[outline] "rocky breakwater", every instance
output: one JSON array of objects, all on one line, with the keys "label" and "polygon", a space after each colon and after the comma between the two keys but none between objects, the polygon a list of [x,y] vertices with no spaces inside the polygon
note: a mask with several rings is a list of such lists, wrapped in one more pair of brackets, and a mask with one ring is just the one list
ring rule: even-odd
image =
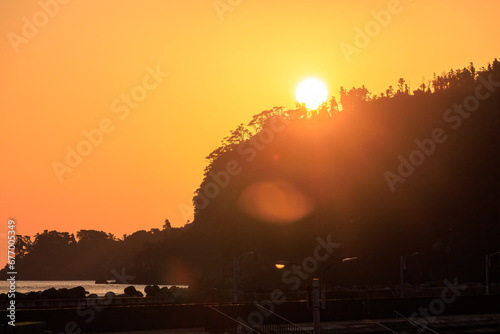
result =
[{"label": "rocky breakwater", "polygon": [[[100,297],[95,294],[90,294],[81,286],[69,289],[64,288],[58,289],[52,288],[42,291],[23,293],[16,292],[16,307],[19,309],[40,309],[82,307],[109,306],[149,305],[182,302],[187,292],[187,289],[172,287],[170,289],[166,287],[161,288],[156,285],[149,285],[144,288],[144,293],[131,286],[124,288],[124,293],[118,295],[111,291],[106,293],[104,297]],[[3,293],[0,296],[0,307],[5,308],[9,302],[7,294]]]}]

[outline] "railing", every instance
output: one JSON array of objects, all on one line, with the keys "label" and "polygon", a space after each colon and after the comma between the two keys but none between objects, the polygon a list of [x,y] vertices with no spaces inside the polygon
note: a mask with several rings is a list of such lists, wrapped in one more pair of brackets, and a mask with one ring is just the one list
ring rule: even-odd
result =
[{"label": "railing", "polygon": [[255,333],[262,334],[288,334],[292,333],[301,334],[310,334],[312,333],[303,328],[297,325],[289,323],[282,324],[270,324],[258,326],[253,329]]},{"label": "railing", "polygon": [[[304,328],[294,323],[274,312],[258,304],[253,304],[257,307],[260,308],[269,315],[266,320],[271,323],[256,326],[252,326],[243,321],[240,318],[238,319],[220,310],[213,306],[206,306],[224,317],[228,319],[241,328],[245,328],[247,333],[266,334],[312,334],[311,332]],[[238,332],[237,330],[234,332]]]},{"label": "railing", "polygon": [[301,326],[294,323],[274,312],[256,303],[255,306],[260,308],[267,312],[272,314],[279,319],[283,323],[275,324],[266,324],[254,327],[254,332],[261,334],[287,334],[291,333],[304,334],[313,334]]}]

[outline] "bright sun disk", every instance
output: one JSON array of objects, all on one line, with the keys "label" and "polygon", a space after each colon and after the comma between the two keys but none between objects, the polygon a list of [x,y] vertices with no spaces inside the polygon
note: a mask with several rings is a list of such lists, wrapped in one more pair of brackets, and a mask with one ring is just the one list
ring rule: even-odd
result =
[{"label": "bright sun disk", "polygon": [[316,109],[324,102],[325,102],[328,96],[328,91],[326,85],[320,80],[313,78],[309,78],[300,82],[296,89],[295,95],[296,99],[299,103],[304,103],[308,109]]}]

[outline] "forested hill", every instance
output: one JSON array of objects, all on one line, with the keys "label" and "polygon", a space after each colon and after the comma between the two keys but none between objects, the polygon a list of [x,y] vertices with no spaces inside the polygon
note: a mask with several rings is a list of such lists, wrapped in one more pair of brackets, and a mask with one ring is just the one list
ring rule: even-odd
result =
[{"label": "forested hill", "polygon": [[[205,178],[194,199],[197,225],[219,238],[238,254],[255,249],[271,257],[300,259],[311,255],[312,246],[301,246],[307,241],[313,245],[316,237],[331,234],[334,240],[340,243],[345,256],[358,256],[359,276],[364,283],[397,278],[399,256],[418,251],[419,279],[429,281],[457,275],[464,280],[482,280],[485,253],[500,250],[500,122],[500,64],[496,59],[488,69],[476,70],[473,65],[438,76],[429,84],[424,84],[411,94],[406,83],[401,79],[395,92],[391,87],[383,94],[373,97],[365,87],[340,91],[340,112],[335,100],[311,113],[299,107],[294,110],[273,109],[257,114],[247,126],[240,125],[210,156]],[[225,188],[219,179],[224,171],[232,177]]]},{"label": "forested hill", "polygon": [[[194,222],[182,228],[144,231],[120,240],[106,234],[82,239],[47,231],[32,241],[26,238],[17,271],[27,279],[56,279],[110,277],[111,270],[124,268],[139,281],[179,283],[224,287],[231,283],[232,257],[252,251],[241,274],[241,281],[248,289],[280,285],[281,281],[272,264],[276,258],[299,262],[313,253],[319,237],[342,245],[324,263],[355,255],[359,260],[340,279],[353,284],[369,284],[398,282],[399,256],[419,251],[408,274],[411,281],[419,283],[457,277],[462,281],[482,281],[485,254],[500,250],[500,63],[496,60],[486,68],[476,69],[472,65],[437,76],[413,91],[403,79],[382,94],[373,95],[365,87],[340,90],[340,101],[332,100],[312,112],[299,104],[293,111],[279,107],[259,113],[246,125],[239,125],[209,157],[205,177],[193,200],[196,209]],[[50,243],[41,245],[43,238],[55,238]]]}]

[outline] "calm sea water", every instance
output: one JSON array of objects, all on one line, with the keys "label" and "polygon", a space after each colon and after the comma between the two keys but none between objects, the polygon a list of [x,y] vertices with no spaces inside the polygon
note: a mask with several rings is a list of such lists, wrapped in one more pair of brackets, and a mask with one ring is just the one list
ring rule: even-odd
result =
[{"label": "calm sea water", "polygon": [[[147,285],[141,284],[95,284],[94,280],[72,281],[41,281],[19,280],[16,283],[16,292],[27,293],[33,291],[43,291],[53,287],[57,289],[64,288],[71,288],[81,286],[91,294],[96,294],[102,298],[107,292],[111,291],[118,295],[124,293],[124,289],[128,286],[133,285],[137,291],[141,291],[145,296],[144,289]],[[9,281],[0,281],[0,293],[7,293],[9,286]],[[173,285],[159,285],[160,288],[165,287],[170,287]],[[179,285],[179,287],[188,287],[186,286]]]}]

